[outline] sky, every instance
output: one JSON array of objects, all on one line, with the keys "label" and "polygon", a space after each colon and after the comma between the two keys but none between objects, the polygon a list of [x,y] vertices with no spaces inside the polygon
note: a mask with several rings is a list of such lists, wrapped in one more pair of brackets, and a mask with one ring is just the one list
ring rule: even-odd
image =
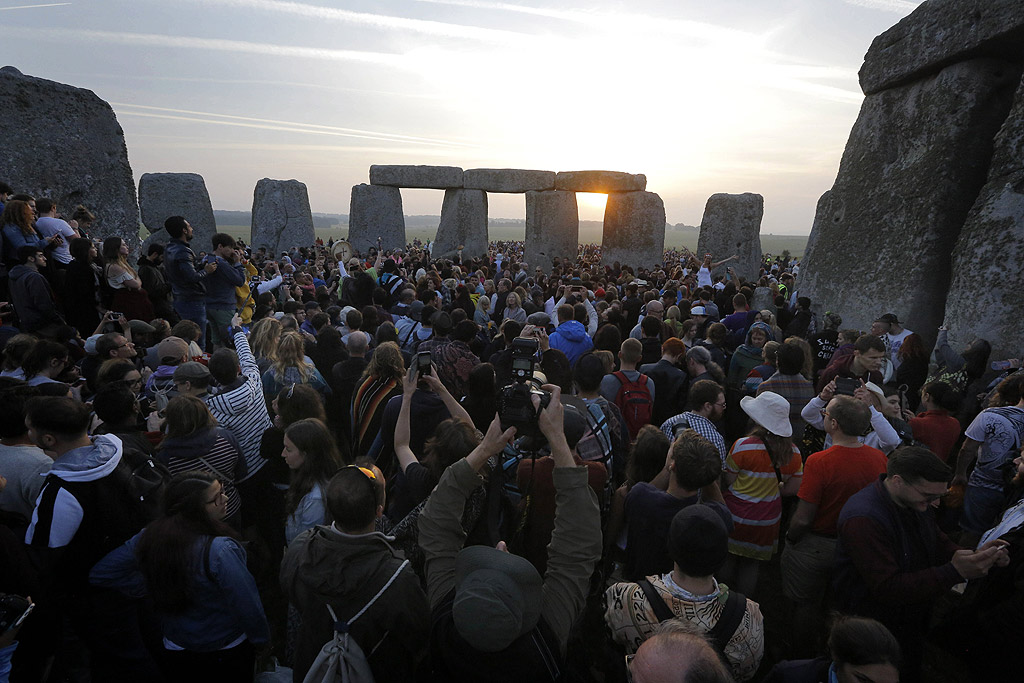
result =
[{"label": "sky", "polygon": [[[73,0],[69,2],[0,1],[0,61],[30,75],[87,88],[111,104],[124,131],[135,180],[146,172],[193,172],[203,175],[215,209],[250,210],[254,186],[260,178],[297,179],[307,184],[313,212],[348,213],[351,185],[367,182],[370,164],[429,164],[467,168],[602,169],[647,174],[647,189],[663,197],[668,222],[699,225],[707,198],[714,193],[757,192],[766,198],[762,233],[809,234],[818,197],[831,186],[863,97],[856,76],[872,39],[915,9],[921,0],[582,0],[505,2],[496,0],[174,0]],[[432,190],[402,190],[405,214],[439,214],[443,194]],[[491,218],[524,218],[524,195],[488,194]],[[604,195],[579,195],[581,219],[601,220]]]}]

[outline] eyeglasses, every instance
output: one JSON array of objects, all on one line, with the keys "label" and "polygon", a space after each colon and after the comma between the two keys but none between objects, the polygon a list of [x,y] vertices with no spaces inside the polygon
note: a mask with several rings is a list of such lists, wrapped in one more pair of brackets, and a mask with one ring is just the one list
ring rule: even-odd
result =
[{"label": "eyeglasses", "polygon": [[713,406],[718,407],[725,408],[727,405],[726,401],[722,400],[724,401],[714,403]]},{"label": "eyeglasses", "polygon": [[358,470],[371,480],[376,480],[376,476],[373,470],[363,467],[355,465],[347,465],[341,469],[346,469],[353,468]]},{"label": "eyeglasses", "polygon": [[924,501],[929,502],[934,502],[940,500],[948,495],[949,491],[945,491],[939,494],[932,494],[924,492],[916,486],[908,482],[905,483],[921,496]]}]

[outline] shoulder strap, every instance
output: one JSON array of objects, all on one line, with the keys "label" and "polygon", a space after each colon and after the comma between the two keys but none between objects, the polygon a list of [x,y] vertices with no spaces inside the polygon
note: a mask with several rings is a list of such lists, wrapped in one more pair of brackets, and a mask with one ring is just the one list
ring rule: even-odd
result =
[{"label": "shoulder strap", "polygon": [[672,619],[676,616],[668,606],[664,600],[647,578],[643,578],[636,583],[644,593],[659,622]]},{"label": "shoulder strap", "polygon": [[708,635],[714,642],[720,652],[724,652],[726,646],[735,633],[741,622],[746,610],[746,596],[739,592],[730,589],[723,611],[714,627],[708,631]]},{"label": "shoulder strap", "polygon": [[401,346],[404,347],[408,342],[410,338],[416,330],[417,326],[419,326],[420,322],[414,320],[414,324],[410,328],[405,338],[402,342]]},{"label": "shoulder strap", "polygon": [[209,463],[204,457],[200,456],[196,456],[198,460],[204,464],[221,482],[222,484],[226,482],[233,482],[235,478],[231,477],[232,478],[227,477],[223,474],[216,468]]},{"label": "shoulder strap", "polygon": [[409,559],[405,559],[388,580],[372,598],[352,617],[345,622],[340,623],[332,607],[328,603],[327,608],[335,625],[335,629],[340,632],[347,632],[350,626],[370,608],[384,593],[392,584],[409,563]]}]

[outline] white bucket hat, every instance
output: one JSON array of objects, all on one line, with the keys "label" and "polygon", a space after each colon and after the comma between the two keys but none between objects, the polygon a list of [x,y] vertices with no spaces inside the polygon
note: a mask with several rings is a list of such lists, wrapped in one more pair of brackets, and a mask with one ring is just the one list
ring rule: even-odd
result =
[{"label": "white bucket hat", "polygon": [[772,392],[765,392],[756,397],[745,397],[741,399],[741,407],[750,418],[773,434],[784,437],[792,437],[792,426],[789,419],[790,405],[788,401],[780,395]]}]

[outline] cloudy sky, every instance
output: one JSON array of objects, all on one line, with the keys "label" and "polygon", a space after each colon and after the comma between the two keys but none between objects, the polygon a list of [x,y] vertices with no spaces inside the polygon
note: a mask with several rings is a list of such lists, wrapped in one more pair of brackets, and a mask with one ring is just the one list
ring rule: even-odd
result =
[{"label": "cloudy sky", "polygon": [[[717,192],[756,192],[765,196],[764,232],[808,234],[817,198],[830,187],[862,99],[856,75],[872,38],[918,7],[920,0],[583,0],[503,2],[492,0],[295,0],[76,0],[58,3],[0,0],[0,59],[27,74],[89,88],[112,105],[125,132],[133,173],[174,171],[202,173],[217,209],[250,209],[254,184],[261,178],[299,179],[307,184],[314,212],[347,213],[351,185],[367,181],[369,164],[429,164],[559,170],[608,169],[647,174],[648,188],[664,197],[669,222],[699,224],[707,196]],[[439,214],[440,191],[402,191],[406,214]],[[491,217],[523,218],[526,209],[522,195],[489,195]],[[603,196],[581,196],[581,219],[601,219]]]}]

